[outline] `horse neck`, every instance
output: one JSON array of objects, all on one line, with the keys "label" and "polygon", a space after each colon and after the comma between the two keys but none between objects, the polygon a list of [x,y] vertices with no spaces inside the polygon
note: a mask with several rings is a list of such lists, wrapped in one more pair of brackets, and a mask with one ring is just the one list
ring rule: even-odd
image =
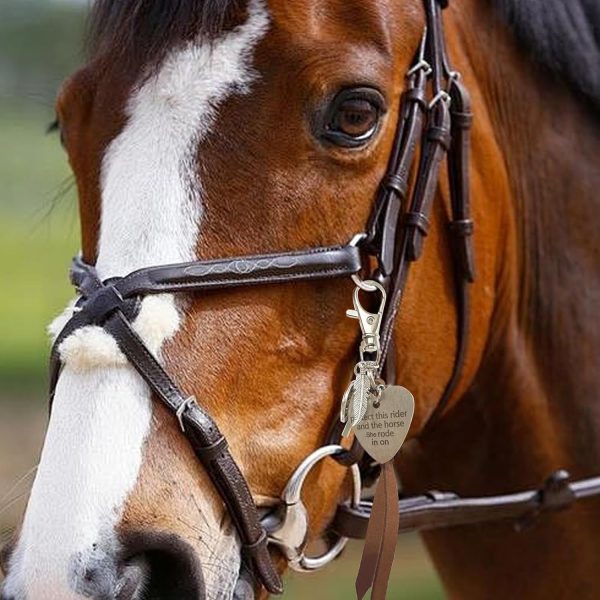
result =
[{"label": "horse neck", "polygon": [[[507,468],[513,458],[520,468],[512,469],[515,485],[532,485],[545,469],[565,466],[581,477],[600,470],[600,406],[596,399],[600,383],[600,370],[595,367],[600,353],[600,329],[597,315],[600,298],[600,254],[595,227],[600,211],[598,156],[600,152],[600,118],[564,86],[524,57],[502,23],[481,3],[466,0],[447,16],[451,52],[458,47],[457,67],[469,71],[478,88],[474,90],[476,117],[488,122],[497,146],[497,156],[484,159],[501,163],[507,180],[505,188],[484,180],[487,198],[506,205],[498,226],[507,228],[498,249],[496,282],[488,282],[495,287],[496,299],[486,351],[470,392],[458,404],[446,426],[464,434],[467,418],[488,450],[482,456],[493,456],[509,443],[516,454],[502,451]],[[472,155],[476,169],[478,160],[476,143]],[[511,484],[496,478],[491,486]],[[476,282],[472,293],[481,292],[481,282]],[[443,438],[444,425],[435,437]],[[486,219],[486,212],[480,212],[480,219]],[[504,199],[501,189],[509,191]],[[482,200],[475,195],[474,204]]]},{"label": "horse neck", "polygon": [[[487,203],[478,213],[477,233],[486,236],[490,229],[480,220],[495,219],[497,205],[502,204],[496,257],[496,281],[476,281],[471,294],[494,293],[495,300],[485,352],[469,390],[426,436],[405,453],[401,467],[407,492],[429,488],[453,490],[463,495],[495,494],[535,487],[557,468],[567,468],[574,477],[589,477],[600,473],[600,405],[598,401],[600,341],[598,310],[600,295],[600,247],[594,227],[599,213],[597,158],[600,152],[598,119],[566,89],[526,61],[502,24],[491,15],[488,3],[466,0],[451,8],[447,20],[450,48],[457,67],[468,74],[477,118],[489,125],[497,152],[495,156],[486,155],[475,139],[472,166],[481,180],[480,163],[495,164],[502,175],[497,182],[483,179],[483,194],[474,193],[473,204]],[[516,589],[529,598],[555,597],[560,572],[560,584],[584,597],[599,584],[600,564],[593,549],[595,536],[599,535],[598,501],[592,501],[555,517],[547,517],[530,533],[516,536],[509,524],[435,532],[425,536],[429,548],[452,597],[490,598],[511,597]],[[583,559],[566,574],[562,567],[573,552]]]},{"label": "horse neck", "polygon": [[597,157],[600,151],[600,121],[595,113],[552,76],[543,73],[519,53],[514,42],[505,38],[506,31],[491,28],[489,47],[502,50],[502,60],[489,60],[486,79],[488,108],[508,175],[515,249],[513,267],[504,271],[505,280],[500,284],[509,289],[511,280],[514,292],[500,295],[493,327],[504,333],[491,340],[478,385],[486,395],[495,390],[502,411],[513,415],[506,420],[526,418],[538,434],[532,441],[537,448],[546,446],[549,463],[567,460],[578,475],[588,475],[600,469],[600,446],[597,441],[600,430],[600,406],[597,402],[600,374],[596,366],[600,350],[600,330],[597,313],[600,299],[600,255],[596,229],[599,210]]}]

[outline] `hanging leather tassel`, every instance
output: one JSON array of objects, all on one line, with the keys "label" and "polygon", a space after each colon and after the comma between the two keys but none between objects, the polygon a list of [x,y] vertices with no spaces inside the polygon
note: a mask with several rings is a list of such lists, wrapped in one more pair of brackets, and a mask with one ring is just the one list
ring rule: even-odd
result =
[{"label": "hanging leather tassel", "polygon": [[371,516],[369,522],[360,566],[356,581],[357,600],[362,600],[370,588],[372,587],[371,600],[385,600],[387,589],[395,552],[399,525],[399,520],[397,482],[393,463],[393,459],[383,464],[381,475],[377,484]]}]

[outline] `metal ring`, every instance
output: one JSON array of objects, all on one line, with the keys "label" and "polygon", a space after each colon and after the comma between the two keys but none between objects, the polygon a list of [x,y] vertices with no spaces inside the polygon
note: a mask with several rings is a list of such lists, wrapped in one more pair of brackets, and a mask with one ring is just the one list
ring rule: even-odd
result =
[{"label": "metal ring", "polygon": [[372,292],[379,291],[384,298],[386,296],[386,292],[382,285],[378,282],[371,279],[363,280],[357,275],[353,274],[351,277],[356,286],[362,290],[368,292]]},{"label": "metal ring", "polygon": [[[286,512],[283,521],[275,531],[270,532],[269,540],[280,548],[286,557],[291,569],[300,572],[307,572],[320,569],[339,556],[348,542],[348,538],[339,535],[325,553],[319,556],[313,557],[306,556],[304,552],[308,527],[308,522],[306,510],[301,498],[301,493],[306,479],[314,467],[325,458],[339,454],[346,451],[345,447],[335,444],[331,444],[317,449],[302,461],[290,478],[281,496]],[[355,509],[360,504],[362,488],[362,482],[358,465],[354,464],[350,468],[352,476],[353,487],[351,499],[351,504]],[[286,525],[294,529],[287,532],[292,539],[292,543],[286,543],[285,536],[276,534],[286,529]]]},{"label": "metal ring", "polygon": [[[281,498],[287,504],[292,504],[301,501],[301,494],[302,488],[307,477],[311,470],[324,458],[345,452],[346,448],[338,444],[333,444],[322,446],[306,457],[296,469],[290,478],[282,494]],[[353,504],[359,503],[361,494],[361,486],[359,485],[353,489]],[[360,472],[358,472],[358,480],[360,483]]]},{"label": "metal ring", "polygon": [[456,70],[450,70],[447,74],[447,84],[446,91],[449,92],[451,88],[453,80],[454,81],[459,81],[462,77],[460,72]]},{"label": "metal ring", "polygon": [[440,90],[434,97],[430,102],[428,105],[428,108],[431,109],[439,102],[442,101],[449,103],[450,103],[451,99],[451,98],[447,91],[443,90]]},{"label": "metal ring", "polygon": [[429,63],[425,59],[421,59],[414,65],[410,68],[406,74],[406,77],[410,77],[420,70],[423,70],[426,77],[432,73],[432,69]]},{"label": "metal ring", "polygon": [[369,283],[367,283],[374,280],[363,280],[356,274],[351,274],[351,278],[355,285],[364,291],[371,292],[377,291],[377,288]]},{"label": "metal ring", "polygon": [[361,242],[368,237],[366,232],[362,232],[354,235],[348,244],[348,246],[353,247],[357,247],[360,243]]}]

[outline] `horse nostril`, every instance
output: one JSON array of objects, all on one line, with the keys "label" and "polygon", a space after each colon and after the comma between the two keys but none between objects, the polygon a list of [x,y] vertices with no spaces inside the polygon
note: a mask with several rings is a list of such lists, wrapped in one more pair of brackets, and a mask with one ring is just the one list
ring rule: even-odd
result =
[{"label": "horse nostril", "polygon": [[116,600],[131,600],[145,597],[143,595],[150,577],[150,565],[145,556],[141,555],[132,559],[120,568],[120,573],[115,592],[115,596]]},{"label": "horse nostril", "polygon": [[199,600],[205,598],[205,589],[201,566],[192,548],[176,535],[151,532],[138,532],[136,533],[127,533],[122,541],[123,545],[121,576],[119,582],[123,585],[116,600],[141,600],[145,598],[159,598],[163,600]]},{"label": "horse nostril", "polygon": [[137,556],[125,561],[120,561],[112,549],[106,549],[95,545],[89,550],[78,553],[72,557],[68,577],[70,587],[80,595],[93,598],[112,598],[116,600],[136,600],[142,597],[141,593],[148,577],[149,565],[143,556]]}]

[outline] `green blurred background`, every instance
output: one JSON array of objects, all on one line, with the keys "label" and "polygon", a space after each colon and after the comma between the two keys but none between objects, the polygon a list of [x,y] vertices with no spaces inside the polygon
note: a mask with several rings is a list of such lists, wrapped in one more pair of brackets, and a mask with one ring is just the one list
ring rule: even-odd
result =
[{"label": "green blurred background", "polygon": [[[59,312],[71,294],[66,277],[68,262],[78,248],[78,218],[72,176],[57,135],[44,133],[54,118],[53,102],[61,80],[83,62],[82,40],[85,22],[86,3],[66,0],[0,0],[0,544],[8,538],[24,507],[42,442],[46,416],[45,386],[48,345],[45,329],[52,317]],[[399,544],[390,597],[415,600],[443,599],[440,585],[417,537],[404,537]],[[360,555],[360,546],[354,544],[338,562],[320,575],[290,576],[284,598],[291,599],[334,600],[353,597],[353,583]]]}]

